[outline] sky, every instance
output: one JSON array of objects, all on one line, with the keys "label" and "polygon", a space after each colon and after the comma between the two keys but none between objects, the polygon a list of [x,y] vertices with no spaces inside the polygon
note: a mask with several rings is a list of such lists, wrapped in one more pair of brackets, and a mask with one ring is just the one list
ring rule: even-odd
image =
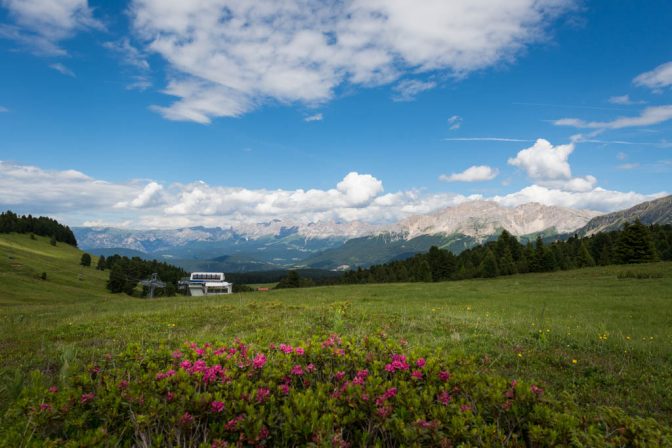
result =
[{"label": "sky", "polygon": [[201,225],[225,226],[278,219],[297,222],[334,221],[388,222],[477,199],[492,200],[508,207],[530,202],[605,212],[622,209],[672,192],[672,2],[661,0],[580,1],[576,0],[331,0],[125,0],[0,0],[0,208],[54,217],[70,225],[165,228]]}]

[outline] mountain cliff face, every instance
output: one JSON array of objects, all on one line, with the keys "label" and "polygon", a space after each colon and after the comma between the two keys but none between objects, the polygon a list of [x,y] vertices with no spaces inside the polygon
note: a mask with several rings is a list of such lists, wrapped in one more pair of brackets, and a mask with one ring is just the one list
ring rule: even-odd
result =
[{"label": "mountain cliff face", "polygon": [[628,209],[599,216],[592,219],[583,227],[576,232],[581,236],[589,236],[601,232],[618,230],[627,222],[633,222],[638,219],[645,224],[672,224],[672,195],[642,203]]},{"label": "mountain cliff face", "polygon": [[244,266],[259,266],[265,269],[299,266],[318,267],[326,269],[343,268],[382,262],[428,250],[432,244],[458,252],[495,236],[505,229],[519,237],[541,233],[547,236],[574,231],[589,222],[597,213],[531,203],[511,208],[487,201],[472,201],[424,215],[413,216],[393,224],[379,225],[357,222],[342,223],[326,222],[303,224],[274,220],[270,222],[254,224],[243,224],[226,228],[212,228],[198,227],[168,230],[132,230],[105,228],[73,228],[80,246],[84,249],[107,254],[114,249],[134,250],[179,264],[181,260],[209,260],[228,255],[227,270],[235,270],[235,264],[230,260],[245,260]]},{"label": "mountain cliff face", "polygon": [[450,234],[459,234],[481,239],[500,233],[503,228],[517,236],[521,236],[545,232],[550,234],[567,232],[575,230],[585,224],[599,213],[589,211],[547,206],[536,203],[524,204],[514,208],[504,207],[492,201],[472,201],[453,207],[444,209],[431,214],[411,217],[400,222],[399,227],[407,233],[407,238],[411,239],[421,235]]}]

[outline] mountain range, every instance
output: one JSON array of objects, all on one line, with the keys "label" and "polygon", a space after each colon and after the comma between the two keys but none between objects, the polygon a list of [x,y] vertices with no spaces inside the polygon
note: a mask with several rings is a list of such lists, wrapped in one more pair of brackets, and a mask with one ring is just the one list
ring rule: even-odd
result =
[{"label": "mountain range", "polygon": [[577,233],[584,235],[620,227],[624,222],[638,218],[645,223],[672,223],[672,195],[638,205],[628,210],[602,215],[596,212],[529,203],[514,207],[505,207],[493,201],[471,201],[428,214],[411,216],[395,223],[379,225],[360,222],[340,223],[336,222],[298,223],[275,220],[269,222],[216,228],[196,227],[166,230],[134,230],[113,228],[77,227],[73,229],[81,248],[98,255],[118,254],[164,260],[181,266],[188,270],[214,270],[228,272],[244,272],[294,268],[311,268],[342,270],[405,258],[427,250],[433,245],[458,253],[472,246],[497,237],[504,228],[524,242],[541,234],[545,238]]}]

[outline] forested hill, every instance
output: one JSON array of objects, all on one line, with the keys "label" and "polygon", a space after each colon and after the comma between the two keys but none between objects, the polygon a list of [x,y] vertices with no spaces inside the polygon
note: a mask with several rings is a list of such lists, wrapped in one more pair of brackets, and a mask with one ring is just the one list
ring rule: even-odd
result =
[{"label": "forested hill", "polygon": [[33,234],[42,236],[51,237],[53,242],[61,242],[77,247],[77,241],[73,233],[69,227],[61,224],[54,219],[42,216],[38,217],[34,217],[31,215],[25,215],[21,216],[9,211],[0,214],[0,233],[18,233]]},{"label": "forested hill", "polygon": [[536,243],[522,244],[507,231],[503,231],[497,240],[467,250],[456,256],[448,251],[432,247],[428,253],[420,254],[408,259],[346,272],[341,280],[344,283],[365,283],[456,280],[480,277],[491,277],[521,273],[563,270],[599,265],[622,264],[672,260],[672,225],[655,225],[647,226],[637,221],[633,224],[625,224],[622,230],[599,233],[589,237],[573,236],[567,240],[544,244],[541,238],[537,238]]}]

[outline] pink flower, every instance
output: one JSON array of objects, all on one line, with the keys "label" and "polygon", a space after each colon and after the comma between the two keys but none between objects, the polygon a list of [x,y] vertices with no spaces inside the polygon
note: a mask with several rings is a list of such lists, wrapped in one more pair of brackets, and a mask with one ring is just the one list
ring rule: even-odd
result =
[{"label": "pink flower", "polygon": [[257,389],[256,398],[257,403],[262,403],[266,401],[266,400],[270,394],[270,390],[269,389],[264,387],[261,387]]},{"label": "pink flower", "polygon": [[186,370],[190,368],[191,368],[192,364],[189,360],[186,360],[182,362],[181,361],[180,366],[181,368]]},{"label": "pink flower", "polygon": [[338,371],[335,375],[335,379],[338,381],[342,381],[346,375],[344,371]]},{"label": "pink flower", "polygon": [[429,421],[420,419],[416,421],[416,425],[424,429],[434,429],[438,427],[438,422],[434,421]]},{"label": "pink flower", "polygon": [[368,370],[364,369],[366,370],[361,370],[357,372],[356,376],[361,378],[363,379],[367,378],[369,374]]},{"label": "pink flower", "polygon": [[543,395],[544,391],[543,389],[535,385],[531,385],[530,390],[530,391],[538,397],[540,397]]},{"label": "pink flower", "polygon": [[425,358],[419,358],[416,362],[416,366],[420,368],[424,367],[426,363],[426,362]]},{"label": "pink flower", "polygon": [[45,403],[41,403],[40,406],[40,410],[46,412],[46,411],[50,411],[53,409],[51,405],[52,404]]},{"label": "pink flower", "polygon": [[381,406],[383,407],[378,407],[376,412],[380,417],[387,418],[392,412],[392,407],[388,406]]},{"label": "pink flower", "polygon": [[289,385],[285,384],[281,384],[279,387],[279,388],[284,395],[288,395],[290,390]]},{"label": "pink flower", "polygon": [[437,401],[444,405],[448,405],[452,398],[448,392],[446,391],[442,391],[437,397]]},{"label": "pink flower", "polygon": [[413,379],[420,380],[424,379],[423,378],[423,375],[421,371],[417,370],[414,370],[411,375]]},{"label": "pink flower", "polygon": [[220,401],[212,401],[211,404],[211,411],[214,413],[219,413],[223,412],[224,408],[224,403]]},{"label": "pink flower", "polygon": [[294,375],[299,375],[299,376],[304,374],[303,370],[301,365],[296,365],[291,369],[290,373]]},{"label": "pink flower", "polygon": [[205,354],[205,350],[201,348],[199,348],[195,350],[195,352],[197,355],[197,356],[201,357]]},{"label": "pink flower", "polygon": [[439,379],[443,382],[447,382],[450,378],[450,373],[447,371],[440,371],[438,377],[439,375]]},{"label": "pink flower", "polygon": [[296,347],[294,350],[295,354],[300,355],[298,356],[303,356],[305,354],[305,350],[301,347]]},{"label": "pink flower", "polygon": [[464,404],[460,406],[460,411],[464,413],[465,412],[473,411],[472,410],[472,406],[468,404]]},{"label": "pink flower", "polygon": [[260,353],[258,353],[255,357],[253,361],[253,365],[255,369],[259,369],[263,368],[267,361],[267,359],[264,354]]},{"label": "pink flower", "polygon": [[238,428],[238,423],[245,419],[244,415],[240,415],[230,420],[226,423],[225,428],[228,431],[234,431]]},{"label": "pink flower", "polygon": [[57,386],[52,386],[50,387],[49,387],[48,391],[53,394],[58,393],[59,390]]},{"label": "pink flower", "polygon": [[118,389],[123,390],[128,388],[129,382],[126,380],[121,380],[117,385]]},{"label": "pink flower", "polygon": [[266,439],[269,437],[270,433],[270,432],[266,426],[263,426],[260,431],[257,437],[257,441],[261,441]]},{"label": "pink flower", "polygon": [[344,356],[345,354],[345,350],[343,349],[336,349],[335,354],[338,356]]},{"label": "pink flower", "polygon": [[175,397],[175,394],[173,392],[169,391],[166,394],[166,400],[169,402],[173,401]]},{"label": "pink flower", "polygon": [[80,400],[81,403],[84,404],[91,401],[95,398],[95,394],[93,393],[85,393],[87,394],[82,394]]},{"label": "pink flower", "polygon": [[175,359],[179,359],[182,358],[183,355],[181,351],[177,350],[176,349],[173,353],[172,351],[171,357]]},{"label": "pink flower", "polygon": [[281,351],[286,354],[290,354],[293,352],[293,348],[289,345],[284,344],[280,344],[279,347],[280,351]]},{"label": "pink flower", "polygon": [[310,373],[313,373],[316,369],[315,365],[313,363],[309,363],[306,367],[306,371]]},{"label": "pink flower", "polygon": [[193,417],[189,412],[185,412],[181,417],[179,423],[180,421],[180,424],[185,426],[190,425],[193,421]]}]

